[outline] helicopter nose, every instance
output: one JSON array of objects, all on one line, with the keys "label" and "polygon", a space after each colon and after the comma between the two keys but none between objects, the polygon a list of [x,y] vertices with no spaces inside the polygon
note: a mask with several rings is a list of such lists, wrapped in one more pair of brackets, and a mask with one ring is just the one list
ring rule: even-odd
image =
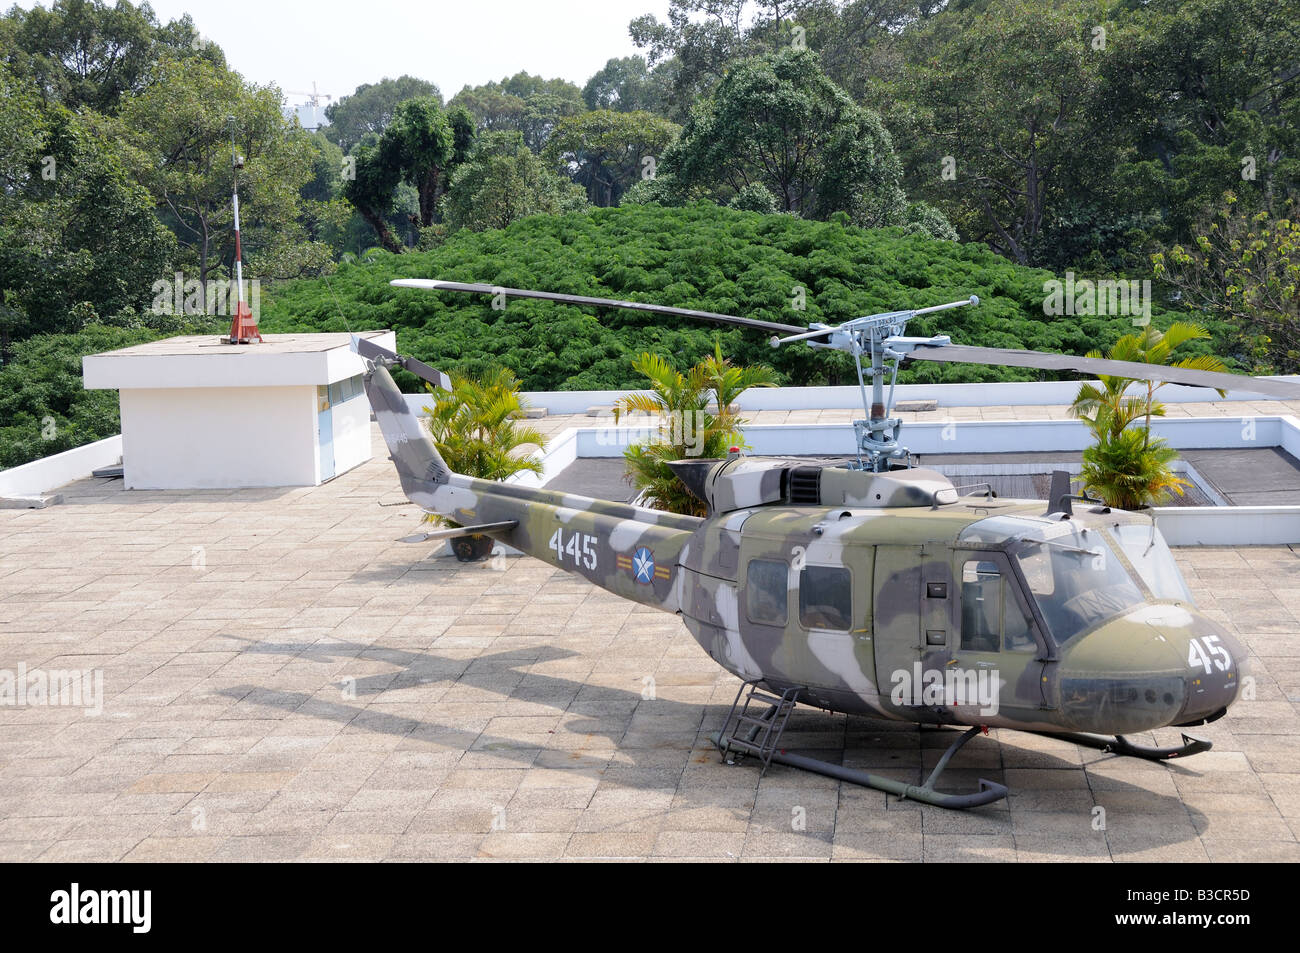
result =
[{"label": "helicopter nose", "polygon": [[1219,719],[1236,699],[1240,691],[1246,653],[1237,640],[1216,623],[1196,613],[1191,613],[1194,622],[1190,630],[1178,629],[1179,640],[1175,641],[1171,632],[1167,634],[1175,644],[1180,644],[1188,671],[1186,677],[1187,701],[1175,724],[1179,727],[1188,727],[1207,723]]},{"label": "helicopter nose", "polygon": [[1074,730],[1120,735],[1172,725],[1182,727],[1202,724],[1219,718],[1238,695],[1243,650],[1221,626],[1186,607],[1166,604],[1148,605],[1106,624],[1068,646],[1060,665],[1062,715]]}]

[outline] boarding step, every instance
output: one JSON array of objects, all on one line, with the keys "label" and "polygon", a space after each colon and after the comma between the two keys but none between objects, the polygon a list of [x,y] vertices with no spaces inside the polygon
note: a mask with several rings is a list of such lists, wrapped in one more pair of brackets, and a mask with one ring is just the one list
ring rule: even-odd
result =
[{"label": "boarding step", "polygon": [[[747,755],[757,756],[762,761],[764,774],[768,767],[803,687],[795,686],[787,689],[779,696],[757,688],[762,679],[753,679],[742,682],[723,727],[717,736],[717,743],[722,756],[730,763],[737,763]],[[759,706],[757,710],[751,711],[751,704]]]}]

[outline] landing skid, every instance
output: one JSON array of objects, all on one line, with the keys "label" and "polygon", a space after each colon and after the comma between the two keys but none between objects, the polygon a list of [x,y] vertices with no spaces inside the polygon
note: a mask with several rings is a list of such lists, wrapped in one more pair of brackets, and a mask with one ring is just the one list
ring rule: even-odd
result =
[{"label": "landing skid", "polygon": [[[956,752],[983,730],[977,726],[967,730],[947,749],[924,783],[918,786],[777,749],[769,751],[765,760],[808,771],[924,803],[950,809],[966,809],[985,805],[1007,797],[1008,790],[1004,785],[980,778],[978,791],[966,794],[953,794],[936,791],[934,786]],[[725,737],[725,730],[714,733],[711,738],[725,760],[731,763],[755,752],[754,738],[759,734],[760,726],[752,727],[744,737]],[[776,716],[779,706],[773,705],[757,719],[765,722]]]},{"label": "landing skid", "polygon": [[1113,737],[1080,733],[1062,733],[1032,732],[1047,737],[1058,738],[1106,752],[1154,761],[1163,761],[1192,755],[1210,750],[1213,742],[1183,733],[1181,745],[1155,747],[1135,744],[1120,734]]}]

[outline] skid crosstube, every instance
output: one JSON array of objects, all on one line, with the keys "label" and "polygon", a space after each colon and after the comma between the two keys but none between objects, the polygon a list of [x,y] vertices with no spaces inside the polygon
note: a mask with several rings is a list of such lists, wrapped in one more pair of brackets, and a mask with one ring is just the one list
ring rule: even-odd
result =
[{"label": "skid crosstube", "polygon": [[[977,726],[967,730],[948,748],[924,783],[918,786],[789,752],[779,747],[779,741],[801,688],[787,689],[778,699],[763,693],[757,688],[761,678],[742,683],[722,731],[712,734],[711,739],[725,759],[730,751],[739,756],[757,755],[763,763],[763,772],[773,762],[808,771],[931,805],[952,809],[966,809],[985,805],[1007,797],[1008,790],[1004,785],[980,778],[978,791],[965,794],[954,794],[935,791],[934,786],[956,752],[984,729]],[[749,703],[755,700],[770,702],[767,710],[759,715],[748,715]],[[749,692],[742,709],[739,702],[747,687]],[[729,737],[726,730],[734,720],[735,725]]]}]

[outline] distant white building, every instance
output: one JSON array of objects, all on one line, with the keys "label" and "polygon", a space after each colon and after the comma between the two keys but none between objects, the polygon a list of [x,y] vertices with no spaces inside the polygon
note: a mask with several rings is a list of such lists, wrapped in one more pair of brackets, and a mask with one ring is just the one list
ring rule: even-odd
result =
[{"label": "distant white building", "polygon": [[325,114],[325,106],[314,104],[309,101],[298,105],[287,105],[282,107],[282,114],[287,121],[296,116],[301,126],[308,131],[314,131],[330,124]]}]

